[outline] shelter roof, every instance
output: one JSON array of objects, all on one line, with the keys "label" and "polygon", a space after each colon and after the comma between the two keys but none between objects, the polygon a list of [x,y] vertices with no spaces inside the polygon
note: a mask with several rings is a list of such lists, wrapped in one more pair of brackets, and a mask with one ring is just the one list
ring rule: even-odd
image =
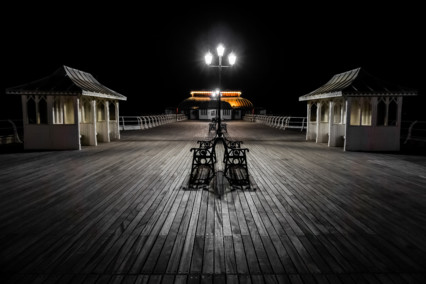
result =
[{"label": "shelter roof", "polygon": [[126,97],[108,88],[95,79],[92,74],[85,72],[63,65],[50,75],[41,79],[30,82],[19,86],[8,88],[6,90],[6,94],[31,95],[77,95],[90,96],[122,100],[127,100]]},{"label": "shelter roof", "polygon": [[405,88],[393,83],[387,82],[374,76],[360,68],[357,68],[352,70],[334,75],[328,82],[315,90],[309,93],[299,97],[299,101],[302,101],[318,99],[334,97],[370,96],[412,96],[417,95],[417,91]]}]

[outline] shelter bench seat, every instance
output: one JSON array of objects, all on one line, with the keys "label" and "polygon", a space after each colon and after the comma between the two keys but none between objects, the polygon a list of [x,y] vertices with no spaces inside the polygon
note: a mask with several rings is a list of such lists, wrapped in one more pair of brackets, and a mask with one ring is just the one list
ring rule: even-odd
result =
[{"label": "shelter bench seat", "polygon": [[222,123],[221,126],[221,130],[227,133],[227,124],[226,123]]},{"label": "shelter bench seat", "polygon": [[224,174],[227,178],[231,186],[246,187],[250,187],[250,182],[248,170],[247,159],[246,153],[250,150],[247,148],[241,148],[242,141],[235,141],[224,139],[225,151],[224,159],[225,169]]},{"label": "shelter bench seat", "polygon": [[200,147],[196,148],[191,148],[190,152],[193,152],[192,166],[191,169],[190,178],[189,182],[190,186],[199,186],[201,185],[208,186],[210,180],[214,177],[215,173],[214,164],[216,159],[215,154],[214,147],[213,143],[207,143],[211,141],[201,141]]},{"label": "shelter bench seat", "polygon": [[209,125],[209,132],[213,130],[214,132],[216,129],[216,123],[214,122],[210,122]]}]

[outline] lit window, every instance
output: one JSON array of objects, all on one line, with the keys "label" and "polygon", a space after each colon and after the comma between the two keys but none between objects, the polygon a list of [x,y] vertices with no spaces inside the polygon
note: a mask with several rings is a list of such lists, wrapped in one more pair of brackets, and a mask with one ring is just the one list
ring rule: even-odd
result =
[{"label": "lit window", "polygon": [[74,101],[73,97],[65,97],[64,100],[64,124],[73,124],[75,123],[74,116]]},{"label": "lit window", "polygon": [[361,109],[360,104],[358,99],[353,99],[351,105],[351,112],[350,121],[350,125],[360,125],[360,119]]},{"label": "lit window", "polygon": [[98,122],[106,120],[105,119],[105,108],[104,103],[105,102],[101,101],[97,103],[96,114],[97,112],[97,120]]},{"label": "lit window", "polygon": [[372,116],[371,99],[369,98],[354,98],[352,99],[351,108],[351,112],[350,125],[360,125],[367,126],[371,125]]}]

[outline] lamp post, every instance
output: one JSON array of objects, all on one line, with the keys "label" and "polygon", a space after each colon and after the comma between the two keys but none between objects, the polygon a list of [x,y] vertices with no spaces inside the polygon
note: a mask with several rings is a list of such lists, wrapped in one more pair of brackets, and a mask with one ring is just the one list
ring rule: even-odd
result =
[{"label": "lamp post", "polygon": [[217,95],[218,95],[218,127],[216,131],[217,138],[218,137],[222,137],[221,116],[221,89],[220,91],[221,85],[221,74],[222,68],[226,67],[230,67],[234,65],[236,61],[236,57],[234,53],[232,51],[228,56],[229,65],[222,65],[222,58],[224,54],[225,50],[225,47],[221,44],[219,44],[217,48],[218,61],[218,65],[212,65],[213,57],[212,53],[209,51],[205,56],[205,60],[206,64],[210,67],[217,67],[219,70],[219,91]]}]

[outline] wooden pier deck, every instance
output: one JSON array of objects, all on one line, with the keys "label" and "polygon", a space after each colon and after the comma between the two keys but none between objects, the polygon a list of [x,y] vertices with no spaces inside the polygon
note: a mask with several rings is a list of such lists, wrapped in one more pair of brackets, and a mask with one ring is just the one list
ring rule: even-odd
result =
[{"label": "wooden pier deck", "polygon": [[192,158],[190,148],[196,146],[196,140],[208,136],[208,122],[183,121],[147,130],[122,132],[122,140],[84,148],[80,151],[46,151],[0,154],[0,283],[307,283],[426,283],[426,157],[393,153],[343,152],[341,148],[329,148],[325,145],[304,141],[304,136],[296,131],[282,131],[258,124],[241,121],[228,123],[228,132],[232,138],[243,140],[248,152],[249,171],[258,190],[225,192],[221,198],[207,190],[185,190],[185,183],[188,179]]}]

